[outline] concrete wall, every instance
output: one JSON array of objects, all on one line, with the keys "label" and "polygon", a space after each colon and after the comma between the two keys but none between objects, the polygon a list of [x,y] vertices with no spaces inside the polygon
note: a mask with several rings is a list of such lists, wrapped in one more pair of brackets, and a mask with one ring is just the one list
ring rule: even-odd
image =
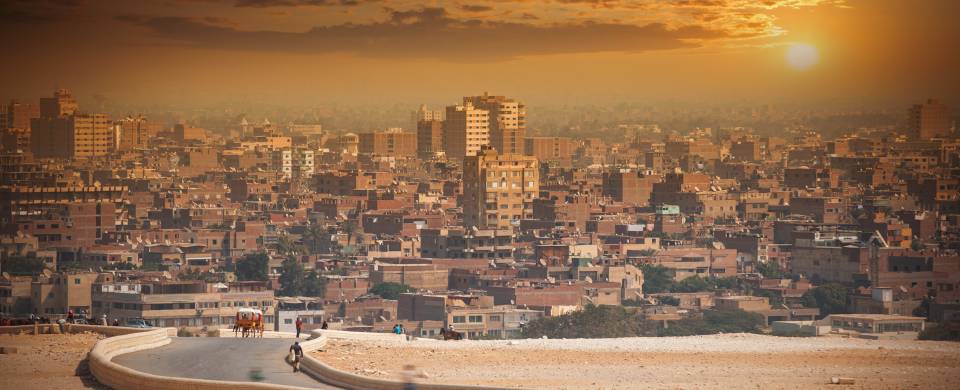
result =
[{"label": "concrete wall", "polygon": [[[308,353],[322,348],[328,339],[381,340],[392,340],[403,339],[404,335],[396,335],[385,333],[370,333],[320,330],[316,330],[311,333],[316,337],[301,344],[305,352],[301,365],[301,369],[315,378],[323,382],[346,389],[355,390],[403,390],[403,383],[399,381],[370,378],[336,369],[311,356]],[[477,386],[418,383],[416,388],[420,390],[507,390],[503,388]]]}]

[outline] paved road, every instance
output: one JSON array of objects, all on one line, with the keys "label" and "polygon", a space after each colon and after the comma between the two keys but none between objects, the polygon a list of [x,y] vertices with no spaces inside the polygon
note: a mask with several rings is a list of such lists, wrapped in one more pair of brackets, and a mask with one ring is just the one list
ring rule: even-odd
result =
[{"label": "paved road", "polygon": [[326,389],[336,389],[313,379],[305,374],[292,372],[292,367],[283,361],[293,339],[205,338],[185,338],[173,337],[171,343],[165,346],[117,356],[112,361],[136,370],[157,375],[202,379],[236,381],[250,381],[248,376],[251,368],[260,368],[267,383]]}]

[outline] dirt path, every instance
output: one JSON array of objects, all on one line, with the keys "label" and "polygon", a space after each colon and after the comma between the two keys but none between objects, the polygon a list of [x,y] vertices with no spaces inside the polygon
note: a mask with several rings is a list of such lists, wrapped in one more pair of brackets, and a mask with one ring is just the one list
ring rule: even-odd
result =
[{"label": "dirt path", "polygon": [[[315,355],[335,367],[362,375],[396,379],[403,364],[413,364],[427,373],[426,382],[468,384],[550,389],[623,389],[650,388],[656,389],[805,388],[884,389],[954,389],[960,376],[960,344],[952,343],[908,341],[874,341],[843,339],[804,339],[746,335],[725,335],[702,338],[625,338],[616,344],[606,340],[593,343],[589,340],[535,340],[515,342],[410,342],[406,343],[339,341],[331,341],[324,352]],[[827,384],[831,377],[849,377],[857,380],[854,386],[835,386]]]},{"label": "dirt path", "polygon": [[86,368],[86,356],[95,343],[104,337],[97,334],[85,333],[77,334],[10,335],[0,335],[0,346],[18,348],[18,354],[0,354],[0,389],[14,389],[18,390],[35,389],[69,389],[88,388],[105,389],[93,380]]}]

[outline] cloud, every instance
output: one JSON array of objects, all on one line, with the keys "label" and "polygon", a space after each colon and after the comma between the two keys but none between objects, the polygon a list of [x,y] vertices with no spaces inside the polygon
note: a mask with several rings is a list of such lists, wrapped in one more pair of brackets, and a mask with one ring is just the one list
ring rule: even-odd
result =
[{"label": "cloud", "polygon": [[345,6],[355,6],[360,4],[362,0],[236,0],[233,6],[242,8],[245,7],[258,8],[281,7],[314,6],[334,6],[338,5]]},{"label": "cloud", "polygon": [[0,2],[0,23],[22,23],[27,24],[56,22],[69,17],[75,13],[86,2],[82,0],[4,0]]},{"label": "cloud", "polygon": [[484,5],[480,5],[468,4],[469,5],[464,5],[460,8],[464,10],[464,11],[471,12],[484,12],[493,10],[493,7]]},{"label": "cloud", "polygon": [[306,53],[346,53],[374,57],[436,58],[457,61],[494,61],[532,55],[601,52],[637,52],[695,47],[699,41],[730,37],[728,32],[708,29],[696,25],[669,27],[663,23],[652,23],[641,25],[589,22],[540,25],[453,17],[442,8],[423,8],[415,10],[388,10],[388,20],[367,24],[346,23],[337,25],[315,27],[305,32],[245,31],[199,18],[125,16],[116,19],[145,27],[154,35],[195,48]]}]

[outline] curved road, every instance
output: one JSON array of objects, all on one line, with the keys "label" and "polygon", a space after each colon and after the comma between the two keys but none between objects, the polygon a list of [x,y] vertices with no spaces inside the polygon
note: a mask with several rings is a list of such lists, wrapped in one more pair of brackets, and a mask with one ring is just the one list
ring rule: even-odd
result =
[{"label": "curved road", "polygon": [[171,344],[156,348],[120,355],[112,359],[115,363],[140,371],[156,375],[202,379],[245,382],[250,381],[249,374],[251,368],[259,368],[265,377],[263,382],[276,384],[325,389],[337,389],[320,382],[303,373],[293,373],[292,368],[284,360],[294,339],[208,338],[204,337],[194,338],[171,337]]}]

